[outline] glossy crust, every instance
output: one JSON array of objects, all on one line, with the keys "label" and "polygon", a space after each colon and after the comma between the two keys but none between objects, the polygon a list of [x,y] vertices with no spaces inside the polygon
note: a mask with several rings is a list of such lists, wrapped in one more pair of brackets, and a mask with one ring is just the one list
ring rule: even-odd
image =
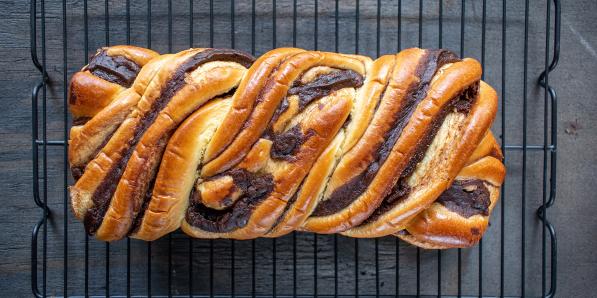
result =
[{"label": "glossy crust", "polygon": [[[362,91],[367,92],[369,88],[374,89],[373,85],[381,86],[374,95],[384,96],[372,102],[369,108],[379,105],[371,122],[367,126],[362,135],[349,132],[347,147],[352,147],[342,158],[331,177],[327,187],[325,196],[329,197],[332,192],[339,188],[365,170],[374,160],[375,154],[379,147],[374,145],[382,143],[384,136],[391,128],[392,119],[388,119],[401,107],[401,103],[407,94],[410,85],[414,83],[419,78],[413,74],[423,56],[423,50],[415,49],[408,49],[398,54],[395,58],[384,56],[375,61],[372,69],[371,76],[381,76],[365,85]],[[379,194],[392,188],[392,180],[382,179],[386,177],[392,178],[396,175],[389,175],[407,164],[402,162],[402,165],[392,164],[392,157],[388,157],[387,161],[380,167],[373,180],[365,192],[340,211],[326,216],[312,216],[303,224],[302,229],[319,233],[335,233],[343,231],[358,224],[367,218],[381,202],[383,196]],[[351,127],[356,131],[363,130],[358,123]],[[388,65],[395,66],[389,69],[383,67]],[[357,141],[354,146],[349,145]]]},{"label": "glossy crust", "polygon": [[95,76],[89,72],[85,71],[81,71],[74,74],[71,80],[69,91],[69,109],[74,119],[87,118],[95,116],[100,111],[113,101],[117,95],[126,90],[126,88],[114,83],[109,82]]},{"label": "glossy crust", "polygon": [[[261,171],[273,175],[274,189],[253,211],[245,226],[228,233],[214,233],[200,230],[183,222],[183,231],[195,237],[208,238],[221,238],[250,239],[265,235],[277,221],[287,202],[297,189],[301,181],[309,171],[315,160],[332,140],[348,115],[352,104],[350,96],[344,95],[321,104],[321,109],[316,108],[305,111],[305,116],[299,124],[303,131],[311,130],[315,134],[301,145],[294,156],[296,158],[291,162],[282,161],[278,162],[269,160]],[[245,164],[246,168],[252,165]]]},{"label": "glossy crust", "polygon": [[[304,51],[305,50],[290,48],[279,48],[266,53],[256,60],[237,89],[233,97],[232,107],[222,122],[221,128],[217,129],[206,151],[205,156],[207,162],[211,161],[217,157],[219,158],[211,163],[215,169],[211,172],[217,172],[221,168],[228,164],[227,160],[231,159],[245,148],[250,147],[256,140],[260,134],[254,127],[259,123],[262,125],[269,120],[263,112],[258,112],[268,103],[266,94],[261,94],[263,93],[269,78],[286,58]],[[281,97],[276,92],[270,91],[270,97]],[[246,125],[252,129],[242,129],[244,125]],[[247,124],[245,124],[250,117],[253,120]],[[247,133],[238,135],[242,131]],[[208,169],[203,172],[210,172]],[[260,102],[258,102],[258,98],[261,98]]]},{"label": "glossy crust", "polygon": [[[264,173],[273,176],[273,190],[256,206],[246,224],[242,227],[231,232],[217,233],[202,230],[184,221],[182,227],[183,231],[195,237],[208,238],[224,238],[247,239],[263,236],[271,230],[284,210],[288,201],[298,189],[301,182],[308,173],[316,159],[332,141],[350,113],[356,93],[353,88],[343,88],[312,103],[293,117],[276,119],[272,124],[273,133],[281,133],[293,127],[300,127],[301,134],[311,136],[295,150],[291,161],[273,159],[271,156],[265,160],[251,161],[252,151],[261,151],[264,145],[271,141],[261,138],[249,152],[244,153],[243,146],[235,146],[234,142],[229,146],[234,154],[225,152],[217,158],[207,163],[202,169],[202,176],[209,177],[228,169],[229,165],[236,163],[241,167],[250,169],[254,172]],[[236,140],[243,139],[251,145],[254,139],[264,133],[271,118],[292,84],[311,68],[324,66],[331,68],[352,70],[362,75],[366,75],[366,59],[358,59],[333,53],[292,51],[297,53],[283,60],[271,77],[262,77],[261,80],[268,80],[260,94],[261,99]],[[277,50],[264,56],[277,55]],[[267,146],[265,156],[271,155]],[[278,132],[276,127],[285,127]],[[233,159],[227,159],[230,154]],[[245,160],[239,159],[246,156]]]},{"label": "glossy crust", "polygon": [[405,226],[413,217],[433,203],[442,192],[449,187],[458,172],[475,149],[489,128],[497,109],[497,96],[494,90],[485,83],[481,82],[479,94],[468,116],[452,114],[447,117],[422,161],[418,165],[413,175],[408,182],[412,192],[392,208],[374,221],[349,230],[343,233],[347,236],[358,237],[379,237],[393,234],[405,228]]},{"label": "glossy crust", "polygon": [[[82,220],[87,212],[93,205],[92,196],[104,177],[107,169],[113,164],[115,159],[121,158],[119,151],[126,147],[127,140],[131,138],[132,133],[130,121],[126,121],[130,113],[122,120],[115,125],[116,129],[112,134],[103,132],[109,139],[94,138],[98,130],[97,126],[112,125],[109,123],[120,117],[120,113],[112,113],[112,109],[106,109],[101,111],[97,117],[106,118],[106,123],[94,121],[95,117],[81,127],[73,126],[69,142],[74,148],[69,150],[69,160],[71,164],[71,169],[78,167],[84,167],[84,174],[80,173],[75,184],[70,187],[71,206],[76,217]],[[143,93],[159,69],[172,58],[172,55],[164,55],[158,57],[140,72],[130,91],[125,92],[130,94],[133,90],[139,97]],[[85,150],[75,150],[84,146],[88,147]],[[138,104],[138,100],[135,96],[136,104]],[[116,105],[121,104],[119,99]]]},{"label": "glossy crust", "polygon": [[[168,135],[191,113],[209,100],[228,91],[237,86],[246,69],[237,63],[225,63],[211,62],[194,71],[186,81],[186,86],[179,90],[169,103],[158,115],[156,120],[143,135],[132,154],[122,175],[101,226],[97,233],[99,239],[113,240],[125,237],[132,225],[123,223],[132,223],[133,218],[139,213],[143,199],[158,168],[165,142],[164,137]],[[163,77],[166,81],[167,75],[159,76],[151,83],[156,82],[155,86],[160,86],[165,83],[160,81]],[[194,53],[190,52],[180,58],[184,60]],[[152,90],[147,90],[145,94],[151,94]],[[138,106],[142,107],[143,102]]]},{"label": "glossy crust", "polygon": [[[283,48],[270,51],[262,56],[251,69],[235,94],[233,106],[225,121],[214,137],[213,145],[209,145],[206,157],[209,162],[202,168],[202,175],[211,176],[230,168],[241,160],[248,153],[248,148],[255,143],[265,130],[277,107],[285,96],[290,86],[300,75],[311,67],[324,66],[342,69],[349,69],[364,75],[366,66],[361,60],[332,53],[318,52],[307,52],[303,50],[290,48]],[[218,148],[222,146],[227,146],[224,150]],[[234,136],[233,142],[228,140]]]},{"label": "glossy crust", "polygon": [[171,55],[163,55],[154,58],[143,67],[135,80],[132,87],[120,93],[106,106],[88,121],[82,125],[76,125],[71,128],[69,143],[69,161],[71,168],[84,168],[89,161],[101,150],[107,140],[115,131],[137,104],[149,83],[155,75]]},{"label": "glossy crust", "polygon": [[[167,138],[189,114],[211,99],[227,92],[238,85],[246,70],[242,65],[232,62],[210,62],[198,68],[188,75],[185,80],[185,86],[178,90],[167,105],[160,111],[155,120],[146,130],[133,151],[114,193],[109,207],[97,232],[96,237],[103,240],[116,240],[126,236],[132,226],[133,221],[141,209],[145,195],[158,168]],[[161,69],[148,87],[135,112],[130,115],[131,126],[137,126],[142,116],[150,112],[153,102],[160,96],[162,88],[179,66],[202,49],[197,49],[179,53],[166,65]]]},{"label": "glossy crust", "polygon": [[288,211],[282,215],[278,222],[265,236],[268,237],[279,237],[298,229],[312,212],[319,201],[334,167],[340,158],[342,141],[344,138],[344,133],[339,133],[335,139],[319,157],[303,182],[300,188],[295,195],[297,200],[290,206]]},{"label": "glossy crust", "polygon": [[[122,92],[128,88],[118,84],[107,81],[91,73],[85,66],[81,71],[74,74],[71,80],[69,88],[69,108],[73,118],[93,117],[110,103]],[[123,46],[125,45],[99,49],[97,55],[102,51],[106,51],[107,55],[112,57],[121,56],[133,61],[141,67],[145,66],[151,60],[160,55],[156,52],[148,49],[132,46]]]},{"label": "glossy crust", "polygon": [[[104,109],[82,128],[91,131],[97,130],[103,125],[111,125],[111,129],[117,128],[113,133],[102,131],[103,137],[107,137],[98,154],[89,154],[94,150],[77,150],[81,155],[92,156],[81,177],[71,189],[71,199],[74,212],[78,218],[85,218],[87,211],[95,206],[94,197],[98,191],[109,178],[117,174],[116,185],[100,224],[94,235],[99,239],[109,241],[116,240],[126,236],[131,230],[145,200],[145,194],[151,187],[169,137],[187,116],[213,98],[226,93],[237,86],[247,70],[244,66],[235,62],[208,60],[184,75],[181,87],[172,87],[164,89],[165,84],[173,84],[171,77],[183,63],[203,52],[205,49],[192,49],[173,55],[164,55],[149,63],[139,74],[131,88],[123,92],[131,95],[132,99],[119,101]],[[97,146],[101,141],[81,140],[82,133],[76,130],[71,141],[75,145],[83,142],[89,146]],[[166,95],[169,99],[161,109],[156,103],[161,100],[163,90],[174,90],[172,95]],[[143,94],[139,99],[133,96],[139,93]],[[114,170],[124,163],[122,170]],[[148,225],[157,226],[148,219]],[[103,49],[107,53],[114,52],[109,49]],[[151,116],[155,120],[143,120]],[[101,139],[96,136],[85,134],[96,139]],[[73,160],[78,155],[72,154]],[[173,225],[178,228],[179,222]],[[164,229],[172,229],[167,225]]]},{"label": "glossy crust", "polygon": [[[452,211],[436,201],[428,208],[419,214],[407,225],[406,229],[395,234],[401,239],[417,246],[429,249],[464,248],[472,246],[478,243],[488,226],[489,216],[480,214],[466,217]],[[499,198],[500,187],[505,177],[505,168],[501,161],[501,152],[491,133],[488,133],[475,152],[467,162],[466,166],[460,171],[456,179],[464,181],[475,179],[482,180],[485,187],[489,190],[490,196],[489,213],[493,210]]]},{"label": "glossy crust", "polygon": [[[365,238],[393,235],[423,248],[469,247],[478,242],[487,227],[489,214],[495,205],[505,174],[500,147],[489,130],[497,109],[497,95],[491,87],[480,80],[482,69],[474,59],[460,59],[445,50],[408,49],[372,61],[369,57],[286,48],[274,49],[255,60],[234,50],[194,49],[161,56],[150,50],[126,46],[101,48],[89,64],[71,79],[69,105],[75,121],[69,142],[69,159],[76,181],[70,192],[73,212],[98,239],[108,241],[129,237],[152,241],[180,228],[192,237],[246,239],[281,236],[297,230]],[[487,210],[472,216],[442,201],[455,184],[478,180],[487,192],[473,192],[472,200],[490,199]]]},{"label": "glossy crust", "polygon": [[209,102],[191,115],[180,125],[169,141],[164,153],[154,186],[151,199],[138,230],[131,234],[130,237],[151,241],[157,239],[170,232],[178,229],[188,205],[188,199],[198,176],[197,169],[201,165],[206,147],[231,105],[232,99],[228,97]]}]

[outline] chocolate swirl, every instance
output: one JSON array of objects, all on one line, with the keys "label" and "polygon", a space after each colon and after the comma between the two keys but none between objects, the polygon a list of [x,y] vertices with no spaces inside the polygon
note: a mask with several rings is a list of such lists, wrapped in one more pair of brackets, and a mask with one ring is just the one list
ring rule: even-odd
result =
[{"label": "chocolate swirl", "polygon": [[[295,230],[342,234],[357,237],[377,237],[394,234],[422,247],[426,237],[444,237],[443,230],[423,232],[417,224],[425,221],[416,215],[430,216],[433,202],[460,218],[475,231],[466,245],[472,245],[484,230],[483,220],[489,216],[503,175],[486,172],[489,167],[500,172],[499,147],[482,145],[481,140],[487,133],[497,106],[493,90],[480,80],[480,64],[472,59],[461,59],[448,50],[408,49],[395,55],[384,56],[374,61],[366,57],[290,49],[273,50],[256,60],[243,52],[223,49],[193,49],[170,56],[141,87],[135,80],[143,67],[122,55],[109,56],[108,49],[101,49],[83,70],[103,80],[139,91],[140,100],[114,133],[107,134],[91,163],[73,166],[74,173],[81,177],[72,189],[73,207],[83,209],[86,232],[104,240],[114,240],[127,236],[153,240],[179,227],[193,237],[249,239],[259,237],[277,237]],[[208,70],[195,72],[209,62],[216,62]],[[492,154],[472,153],[490,147]],[[474,167],[480,156],[484,166]],[[432,226],[439,225],[440,219],[433,219]]]}]

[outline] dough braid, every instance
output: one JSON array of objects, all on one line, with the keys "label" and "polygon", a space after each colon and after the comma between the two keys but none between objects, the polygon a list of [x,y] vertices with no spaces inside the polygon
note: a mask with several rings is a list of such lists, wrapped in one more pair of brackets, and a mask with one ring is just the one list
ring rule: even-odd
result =
[{"label": "dough braid", "polygon": [[489,129],[497,111],[497,93],[480,79],[482,70],[478,61],[469,58],[461,59],[449,51],[412,48],[373,60],[367,57],[289,48],[276,49],[256,58],[234,49],[190,49],[174,54],[160,55],[150,50],[127,46],[102,48],[71,81],[69,102],[74,121],[69,143],[69,159],[76,182],[70,189],[73,211],[84,223],[87,232],[101,240],[112,241],[127,237],[154,240],[179,228],[192,237],[246,239],[281,236],[296,230],[320,233],[340,233],[347,236],[366,238],[394,235],[415,245],[426,248],[468,247],[478,242],[487,227],[489,215],[497,200],[505,172],[499,147]]}]

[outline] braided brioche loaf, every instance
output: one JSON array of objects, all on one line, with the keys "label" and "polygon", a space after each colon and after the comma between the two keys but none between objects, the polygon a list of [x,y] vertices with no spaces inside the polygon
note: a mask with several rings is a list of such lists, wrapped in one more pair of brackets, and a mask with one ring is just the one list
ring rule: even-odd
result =
[{"label": "braided brioche loaf", "polygon": [[248,239],[259,237],[278,237],[297,230],[368,238],[395,235],[415,245],[427,248],[467,247],[475,244],[487,228],[489,215],[499,196],[499,188],[505,176],[500,149],[489,129],[497,110],[497,96],[492,88],[480,80],[482,69],[474,59],[460,59],[447,50],[407,49],[395,55],[385,55],[374,61],[367,57],[287,48],[275,49],[256,59],[240,51],[225,49],[190,49],[174,54],[160,55],[150,50],[131,46],[114,46],[100,49],[87,66],[73,76],[70,86],[70,108],[74,119],[69,142],[69,160],[76,182],[70,189],[72,208],[76,217],[84,221],[86,231],[101,240],[114,241],[127,236],[151,241],[179,228],[192,237]]}]

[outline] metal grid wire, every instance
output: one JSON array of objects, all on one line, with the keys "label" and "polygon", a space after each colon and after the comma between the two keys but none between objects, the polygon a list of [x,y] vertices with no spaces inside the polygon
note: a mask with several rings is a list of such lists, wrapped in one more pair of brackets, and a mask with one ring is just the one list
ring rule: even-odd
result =
[{"label": "metal grid wire", "polygon": [[[251,1],[150,1],[103,2],[31,0],[30,14],[31,36],[31,58],[41,76],[32,91],[33,200],[42,211],[31,235],[31,285],[34,296],[123,296],[254,297],[423,296],[531,296],[552,297],[556,290],[556,241],[554,228],[547,219],[547,209],[555,203],[557,94],[549,84],[549,74],[559,62],[560,4],[558,0],[514,2],[502,1],[365,1]],[[288,46],[367,54],[374,56],[397,51],[406,46],[451,47],[462,56],[471,55],[480,60],[486,72],[483,77],[500,92],[501,108],[494,130],[500,137],[509,172],[485,239],[476,248],[442,251],[428,251],[406,245],[395,238],[363,239],[296,233],[277,239],[262,239],[247,241],[190,239],[178,231],[152,244],[129,239],[112,244],[91,240],[71,217],[68,200],[69,170],[67,162],[68,123],[67,90],[69,75],[86,63],[96,47],[117,43],[133,44],[170,52],[190,47],[232,47],[260,54],[271,48]],[[529,48],[530,30],[542,33],[544,48]],[[508,34],[522,34],[522,44],[512,44]],[[530,14],[543,16],[544,24],[530,23]],[[522,119],[511,119],[512,110],[521,110]],[[488,25],[492,32],[491,49],[488,45]],[[513,51],[523,60],[514,64]],[[542,74],[533,82],[536,70]]]}]

